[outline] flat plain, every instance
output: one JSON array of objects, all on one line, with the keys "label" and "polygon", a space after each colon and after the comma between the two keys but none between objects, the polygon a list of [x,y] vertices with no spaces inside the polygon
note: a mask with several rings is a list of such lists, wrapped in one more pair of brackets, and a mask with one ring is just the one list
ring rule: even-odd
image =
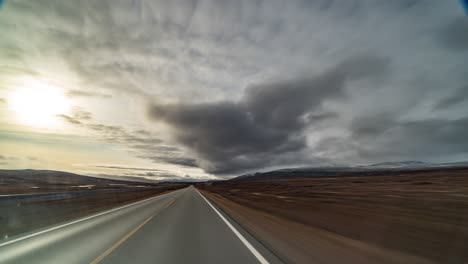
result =
[{"label": "flat plain", "polygon": [[267,175],[245,177],[235,180],[198,184],[198,188],[218,206],[248,230],[285,261],[297,263],[467,263],[468,256],[468,168],[440,168],[439,169],[401,170],[386,170],[362,173],[356,172],[343,172],[338,175],[321,177],[302,175],[288,175],[287,171],[280,175]]}]

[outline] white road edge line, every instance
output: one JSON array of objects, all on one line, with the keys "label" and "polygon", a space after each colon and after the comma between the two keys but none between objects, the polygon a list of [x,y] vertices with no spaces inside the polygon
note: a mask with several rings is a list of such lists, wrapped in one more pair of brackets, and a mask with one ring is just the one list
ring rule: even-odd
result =
[{"label": "white road edge line", "polygon": [[[172,192],[160,195],[143,200],[133,203],[116,208],[106,211],[93,215],[70,222],[57,226],[31,234],[21,237],[2,243],[0,243],[0,247],[1,247],[21,241],[27,239],[52,231],[68,226],[81,222],[94,218],[107,214],[123,209],[129,207],[136,205],[165,196],[169,194],[174,193]],[[184,189],[180,189],[178,190],[182,190]]]},{"label": "white road edge line", "polygon": [[14,197],[30,196],[39,195],[46,195],[59,194],[63,194],[66,192],[44,192],[42,193],[36,193],[18,194],[6,194],[0,195],[0,198],[7,197],[5,198]]},{"label": "white road edge line", "polygon": [[242,235],[239,231],[237,231],[234,227],[206,198],[196,189],[198,193],[218,215],[226,224],[237,236],[251,252],[259,261],[260,263],[265,264],[270,264]]}]

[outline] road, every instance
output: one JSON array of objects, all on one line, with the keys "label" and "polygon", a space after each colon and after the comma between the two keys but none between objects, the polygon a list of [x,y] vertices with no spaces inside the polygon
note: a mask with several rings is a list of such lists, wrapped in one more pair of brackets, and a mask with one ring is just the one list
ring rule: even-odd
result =
[{"label": "road", "polygon": [[202,196],[193,186],[185,189],[175,191],[131,204],[30,234],[26,236],[0,243],[0,263],[110,263],[254,263],[282,263],[274,255],[239,226]]}]

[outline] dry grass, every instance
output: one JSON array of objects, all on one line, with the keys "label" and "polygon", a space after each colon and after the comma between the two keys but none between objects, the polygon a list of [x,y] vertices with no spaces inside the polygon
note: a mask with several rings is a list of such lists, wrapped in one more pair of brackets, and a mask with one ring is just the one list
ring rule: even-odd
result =
[{"label": "dry grass", "polygon": [[[216,196],[220,205],[226,207],[227,202],[221,203],[222,199],[243,207],[267,214],[289,222],[333,234],[343,238],[342,240],[350,239],[362,244],[387,250],[394,253],[388,255],[389,259],[401,259],[396,257],[395,252],[439,263],[465,263],[468,259],[468,168],[457,170],[414,172],[394,172],[387,175],[372,176],[332,177],[281,179],[265,181],[228,181],[201,188]],[[340,252],[349,247],[349,243],[333,243],[329,246]],[[256,217],[256,225],[262,225],[262,219]],[[313,244],[315,237],[309,237],[309,241]],[[290,236],[289,240],[294,241],[296,237]],[[406,263],[397,260],[395,263]],[[369,259],[368,263],[376,263]],[[277,231],[272,229],[273,234]]]}]

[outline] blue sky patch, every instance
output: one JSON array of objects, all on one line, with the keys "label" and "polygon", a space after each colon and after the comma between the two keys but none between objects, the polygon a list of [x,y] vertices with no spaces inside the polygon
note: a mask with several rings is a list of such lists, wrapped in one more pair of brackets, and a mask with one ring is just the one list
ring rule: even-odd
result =
[{"label": "blue sky patch", "polygon": [[464,8],[467,15],[468,15],[468,0],[460,0],[460,1]]}]

